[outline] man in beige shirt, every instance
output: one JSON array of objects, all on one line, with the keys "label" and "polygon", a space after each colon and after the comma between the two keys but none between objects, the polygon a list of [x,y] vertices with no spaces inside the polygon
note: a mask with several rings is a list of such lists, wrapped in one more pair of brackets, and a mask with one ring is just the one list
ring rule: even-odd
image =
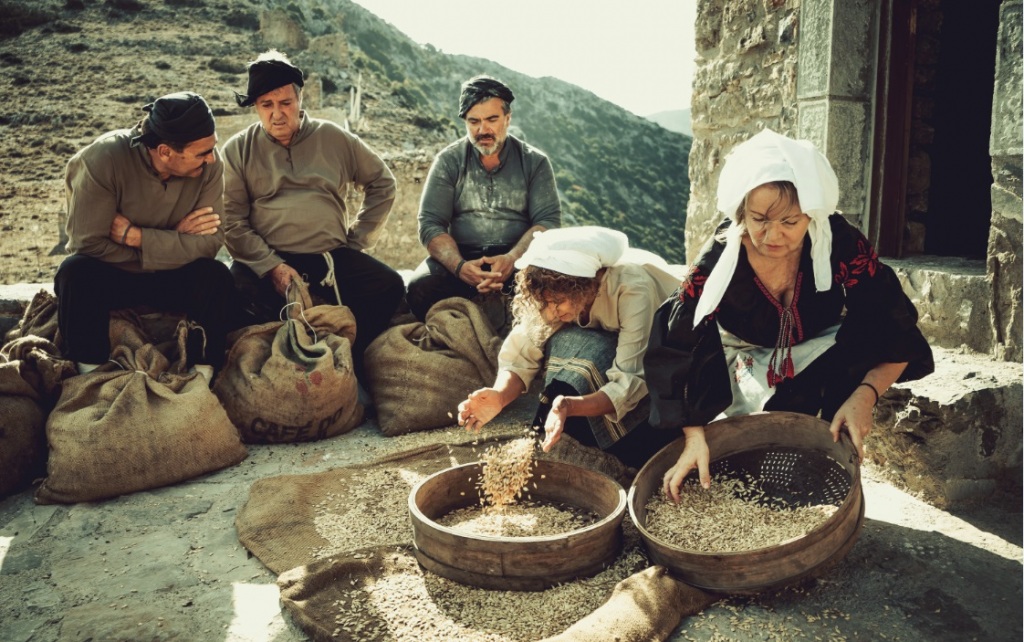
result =
[{"label": "man in beige shirt", "polygon": [[[399,273],[362,251],[373,247],[379,238],[395,198],[395,178],[379,156],[356,136],[332,122],[309,117],[302,109],[303,73],[279,52],[271,50],[249,64],[247,94],[236,96],[240,106],[254,105],[260,120],[231,138],[224,146],[225,178],[226,245],[234,259],[231,270],[239,290],[246,299],[254,323],[278,318],[288,286],[293,279],[305,277],[314,295],[349,306],[358,324],[352,359],[360,379],[363,349],[386,328],[405,290]],[[364,189],[362,208],[352,216],[346,211],[345,195],[351,183]]]},{"label": "man in beige shirt", "polygon": [[222,364],[234,290],[228,267],[214,259],[223,242],[220,215],[223,209],[223,166],[218,160],[214,117],[207,103],[197,94],[182,92],[161,97],[142,109],[148,114],[132,129],[116,130],[103,135],[71,157],[66,169],[68,253],[53,281],[58,301],[58,321],[67,358],[78,362],[80,372],[87,372],[107,361],[111,350],[108,328],[110,310],[143,305],[160,310],[182,312],[204,328],[206,349],[201,334],[190,338],[189,361],[218,367]]}]

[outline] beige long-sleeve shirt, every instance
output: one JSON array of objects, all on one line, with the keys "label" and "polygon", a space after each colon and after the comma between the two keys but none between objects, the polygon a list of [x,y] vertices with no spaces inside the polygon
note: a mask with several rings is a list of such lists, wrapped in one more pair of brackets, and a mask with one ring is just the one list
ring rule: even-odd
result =
[{"label": "beige long-sleeve shirt", "polygon": [[[601,389],[611,401],[615,409],[615,421],[619,421],[643,399],[647,392],[643,369],[643,361],[655,313],[662,302],[673,293],[680,283],[681,269],[679,274],[671,274],[655,265],[626,264],[609,267],[590,311],[589,321],[585,327],[618,332],[616,353],[612,365],[606,373],[607,382]],[[511,371],[521,378],[528,388],[536,375],[541,371],[544,357],[543,347],[535,344],[521,324],[516,324],[503,343],[498,356],[499,370]]]},{"label": "beige long-sleeve shirt", "polygon": [[[139,133],[136,128],[108,132],[79,151],[70,159],[65,172],[67,249],[69,253],[91,256],[130,271],[154,271],[178,268],[200,258],[214,258],[224,241],[223,231],[210,235],[181,234],[173,228],[187,215],[196,209],[209,206],[216,213],[223,213],[223,165],[216,155],[214,163],[208,163],[199,177],[172,177],[163,182],[155,171],[145,145],[131,146],[130,139]],[[142,230],[141,248],[135,248],[119,244],[109,237],[111,223],[118,212]]]},{"label": "beige long-sleeve shirt", "polygon": [[[300,126],[287,148],[267,134],[258,122],[235,135],[224,144],[225,183],[226,244],[231,255],[261,276],[283,262],[276,252],[315,254],[346,246],[358,250],[372,248],[379,238],[395,198],[396,184],[392,173],[379,156],[357,137],[330,121],[311,118],[302,112]],[[351,221],[346,211],[345,194],[350,183],[364,189],[363,206]]]}]

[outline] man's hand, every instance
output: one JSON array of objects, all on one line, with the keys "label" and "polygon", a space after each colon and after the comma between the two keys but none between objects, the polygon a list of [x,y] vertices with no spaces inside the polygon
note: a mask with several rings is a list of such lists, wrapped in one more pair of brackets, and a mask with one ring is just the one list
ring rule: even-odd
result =
[{"label": "man's hand", "polygon": [[487,271],[483,269],[485,258],[481,258],[470,261],[466,261],[459,272],[458,277],[464,282],[480,290],[481,286],[485,281],[489,283],[493,280],[501,278],[501,274],[495,272]]},{"label": "man's hand", "polygon": [[266,276],[270,278],[276,292],[284,298],[286,295],[287,289],[293,280],[300,281],[303,279],[297,271],[285,263],[281,263],[273,268]]},{"label": "man's hand", "polygon": [[216,233],[221,224],[219,214],[213,212],[213,207],[205,207],[194,210],[185,217],[176,225],[175,230],[180,233],[184,234],[201,235],[211,235]]},{"label": "man's hand", "polygon": [[508,254],[504,254],[491,257],[484,256],[480,259],[481,265],[490,265],[490,271],[483,272],[488,276],[477,285],[477,290],[483,293],[502,290],[504,284],[513,275],[515,259]]}]

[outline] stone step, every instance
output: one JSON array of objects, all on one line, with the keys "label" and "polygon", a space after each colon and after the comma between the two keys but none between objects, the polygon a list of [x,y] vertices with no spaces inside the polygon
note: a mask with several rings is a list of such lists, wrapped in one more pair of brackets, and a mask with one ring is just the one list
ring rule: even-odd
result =
[{"label": "stone step", "polygon": [[934,505],[945,507],[985,500],[996,495],[1020,498],[1022,482],[1022,388],[1024,370],[1022,364],[996,360],[988,356],[964,351],[933,347],[936,371],[920,381],[894,385],[881,399],[876,412],[874,433],[868,440],[869,457],[881,465],[907,487]]}]

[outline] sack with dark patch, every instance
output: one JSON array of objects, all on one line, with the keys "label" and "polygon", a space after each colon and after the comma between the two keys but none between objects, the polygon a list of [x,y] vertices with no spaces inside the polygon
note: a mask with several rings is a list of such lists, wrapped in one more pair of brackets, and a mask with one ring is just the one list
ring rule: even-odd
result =
[{"label": "sack with dark patch", "polygon": [[213,390],[247,443],[282,443],[312,441],[339,435],[350,431],[362,422],[364,410],[358,399],[358,386],[353,367],[351,347],[356,331],[355,317],[348,307],[336,305],[311,306],[306,284],[295,284],[289,289],[288,320],[251,326],[234,334],[224,367],[214,382]]},{"label": "sack with dark patch", "polygon": [[394,436],[453,424],[458,404],[474,390],[493,383],[496,374],[497,356],[501,342],[487,318],[476,304],[464,298],[450,298],[438,302],[428,311],[424,323],[416,322],[390,328],[383,333],[367,348],[365,356],[366,369],[377,412],[377,422],[384,436]]},{"label": "sack with dark patch", "polygon": [[46,478],[34,496],[38,504],[86,502],[167,485],[237,464],[248,455],[236,429],[201,374],[186,372],[183,344],[192,326],[184,322],[178,325],[179,355],[173,364],[151,344],[141,344],[141,333],[127,324],[114,324],[120,339],[111,356],[111,361],[91,373],[65,379],[62,393],[47,422],[46,433],[50,448]]},{"label": "sack with dark patch", "polygon": [[62,343],[60,338],[58,326],[58,309],[57,300],[54,295],[45,290],[40,290],[30,302],[18,323],[8,331],[4,338],[5,344],[16,339],[32,335],[46,339],[59,347]]},{"label": "sack with dark patch", "polygon": [[47,451],[45,428],[45,418],[59,396],[63,380],[78,373],[73,363],[59,358],[59,350],[49,341],[32,335],[10,341],[0,352],[0,498],[17,491],[45,474]]}]

